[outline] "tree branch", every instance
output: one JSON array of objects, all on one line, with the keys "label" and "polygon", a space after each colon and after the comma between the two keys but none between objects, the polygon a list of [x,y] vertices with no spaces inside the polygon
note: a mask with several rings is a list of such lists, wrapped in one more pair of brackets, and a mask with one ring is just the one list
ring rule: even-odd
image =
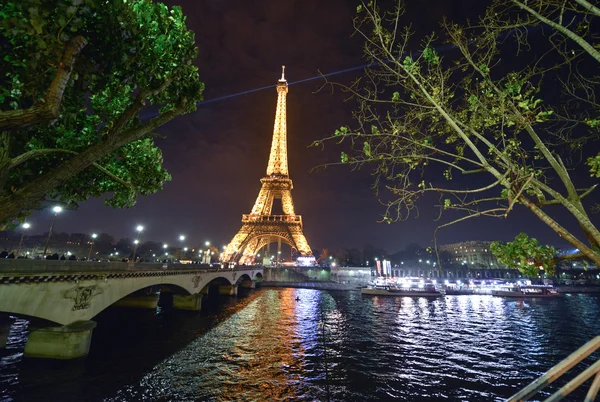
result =
[{"label": "tree branch", "polygon": [[72,73],[75,57],[88,43],[86,39],[82,36],[77,36],[69,41],[67,44],[54,78],[51,83],[47,93],[45,99],[29,108],[9,111],[0,111],[0,130],[13,130],[56,119],[58,115],[64,91]]},{"label": "tree branch", "polygon": [[44,155],[52,153],[66,153],[77,154],[77,152],[64,149],[51,148],[49,149],[38,149],[29,151],[18,156],[12,159],[10,163],[8,168],[11,169],[31,159]]},{"label": "tree branch", "polygon": [[178,70],[176,70],[161,86],[153,90],[141,90],[137,95],[132,104],[127,107],[116,120],[112,127],[108,130],[107,137],[109,142],[114,142],[128,122],[130,121],[141,108],[145,106],[147,98],[160,93],[166,89],[174,80]]},{"label": "tree branch", "polygon": [[[528,12],[536,18],[550,26],[554,29],[563,34],[575,42],[597,61],[600,62],[600,53],[589,43],[584,39],[572,31],[562,25],[557,24],[557,23],[546,18],[534,10],[518,0],[512,0],[514,4],[518,5],[519,7]],[[579,2],[583,0],[581,0],[575,0]]]},{"label": "tree branch", "polygon": [[[66,153],[76,155],[80,154],[75,151],[63,149],[40,149],[38,150],[33,150],[20,155],[12,160],[9,169],[13,168],[33,158],[47,154],[54,153]],[[91,165],[113,180],[121,184],[126,187],[133,189],[134,187],[132,184],[118,177],[112,173],[104,167],[99,164],[95,162]]]},{"label": "tree branch", "polygon": [[596,7],[587,1],[585,0],[573,0],[575,1],[583,7],[597,16],[600,16],[600,9]]}]

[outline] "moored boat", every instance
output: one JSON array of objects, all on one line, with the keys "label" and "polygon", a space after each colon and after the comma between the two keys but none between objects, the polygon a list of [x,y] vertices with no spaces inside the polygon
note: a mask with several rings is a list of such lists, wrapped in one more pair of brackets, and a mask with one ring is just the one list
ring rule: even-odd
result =
[{"label": "moored boat", "polygon": [[540,285],[526,285],[522,286],[517,284],[512,284],[499,287],[496,289],[492,290],[492,295],[496,296],[505,297],[527,298],[534,297],[558,297],[560,295],[556,289],[550,286]]},{"label": "moored boat", "polygon": [[374,286],[370,286],[361,289],[361,294],[366,295],[391,296],[422,297],[438,297],[444,295],[433,286],[427,286],[420,288],[401,287],[385,285],[375,285]]}]

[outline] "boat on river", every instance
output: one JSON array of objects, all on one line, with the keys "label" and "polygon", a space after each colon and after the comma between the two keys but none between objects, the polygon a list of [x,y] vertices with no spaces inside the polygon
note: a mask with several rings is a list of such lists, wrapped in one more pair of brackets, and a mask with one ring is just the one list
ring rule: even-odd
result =
[{"label": "boat on river", "polygon": [[394,282],[384,281],[377,281],[373,284],[361,289],[361,294],[365,295],[413,297],[436,297],[443,296],[443,293],[436,289],[435,283],[415,280],[402,280]]},{"label": "boat on river", "polygon": [[551,286],[543,285],[529,285],[507,284],[491,291],[493,296],[507,297],[526,298],[536,297],[537,298],[541,297],[545,298],[550,297],[556,297],[560,296],[557,290]]}]

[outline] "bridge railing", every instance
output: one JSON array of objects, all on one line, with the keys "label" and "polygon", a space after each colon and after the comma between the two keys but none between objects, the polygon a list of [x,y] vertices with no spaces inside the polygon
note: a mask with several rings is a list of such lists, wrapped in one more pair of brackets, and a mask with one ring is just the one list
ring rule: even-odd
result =
[{"label": "bridge railing", "polygon": [[[508,402],[515,402],[526,401],[533,397],[540,391],[560,377],[600,348],[600,336],[597,336],[556,365],[547,372],[519,392],[508,399]],[[544,401],[551,402],[559,401],[563,399],[593,376],[595,376],[584,400],[586,402],[590,402],[594,401],[600,389],[600,360],[598,360]]]},{"label": "bridge railing", "polygon": [[52,260],[18,259],[0,259],[0,274],[28,274],[58,272],[97,272],[120,271],[140,271],[163,270],[171,270],[194,271],[198,270],[207,271],[232,270],[241,270],[256,269],[258,266],[245,266],[223,267],[219,264],[210,265],[206,264],[155,263],[145,262],[140,263],[122,262],[98,262],[86,261]]}]

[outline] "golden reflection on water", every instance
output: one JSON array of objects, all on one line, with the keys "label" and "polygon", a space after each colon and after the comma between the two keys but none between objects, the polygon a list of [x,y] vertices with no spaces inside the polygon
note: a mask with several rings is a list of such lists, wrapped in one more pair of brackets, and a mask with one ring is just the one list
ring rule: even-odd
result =
[{"label": "golden reflection on water", "polygon": [[294,399],[300,396],[302,391],[299,385],[303,383],[305,375],[302,363],[305,353],[301,342],[302,338],[298,318],[301,304],[309,302],[302,299],[296,300],[299,296],[297,290],[288,288],[277,292],[273,291],[267,292],[259,305],[245,321],[246,325],[239,329],[244,335],[235,337],[231,349],[231,355],[227,359],[235,363],[236,368],[231,371],[227,392],[220,395],[218,399],[222,401],[238,400],[239,396],[248,391],[247,386],[258,381],[259,391],[263,400],[268,401],[287,399]]}]

